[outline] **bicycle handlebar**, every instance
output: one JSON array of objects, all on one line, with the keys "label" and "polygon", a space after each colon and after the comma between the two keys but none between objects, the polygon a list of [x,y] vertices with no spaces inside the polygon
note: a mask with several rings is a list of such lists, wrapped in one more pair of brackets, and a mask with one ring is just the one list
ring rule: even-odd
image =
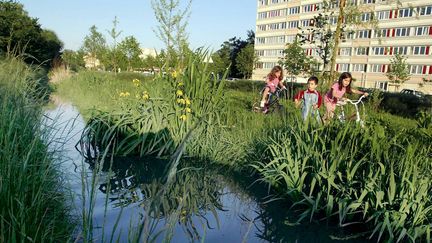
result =
[{"label": "bicycle handlebar", "polygon": [[367,96],[363,95],[357,100],[354,100],[346,99],[342,101],[338,101],[337,104],[340,105],[346,105],[347,103],[348,102],[354,105],[355,105],[359,104],[362,100],[362,99],[366,97]]}]

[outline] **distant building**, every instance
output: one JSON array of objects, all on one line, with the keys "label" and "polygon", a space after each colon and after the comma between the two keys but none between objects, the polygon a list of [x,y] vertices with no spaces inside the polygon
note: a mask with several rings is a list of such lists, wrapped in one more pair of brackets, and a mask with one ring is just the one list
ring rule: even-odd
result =
[{"label": "distant building", "polygon": [[95,57],[89,54],[88,54],[83,57],[85,64],[85,68],[88,69],[97,69],[101,67],[101,64],[99,60]]},{"label": "distant building", "polygon": [[141,51],[142,53],[139,57],[143,59],[144,59],[149,56],[156,57],[157,55],[157,51],[153,48],[141,48]]},{"label": "distant building", "polygon": [[[369,88],[376,88],[387,91],[401,90],[405,88],[417,90],[432,94],[432,81],[423,85],[423,78],[432,79],[432,0],[395,1],[379,0],[346,0],[350,3],[369,9],[361,17],[365,22],[371,18],[377,18],[379,26],[378,30],[364,28],[356,30],[354,34],[346,36],[339,46],[336,69],[339,72],[350,71],[357,80],[356,85]],[[300,28],[309,26],[312,18],[319,13],[322,5],[322,0],[258,0],[256,28],[255,51],[259,57],[259,62],[254,66],[253,79],[261,80],[279,60],[283,55],[283,51],[288,43],[292,43]],[[397,51],[407,57],[411,78],[399,87],[392,86],[385,74],[388,70],[391,59]],[[307,55],[318,57],[316,46],[302,46]],[[338,12],[338,4],[335,4],[334,11]],[[335,26],[337,18],[334,19]],[[397,5],[398,1],[402,5]]]}]

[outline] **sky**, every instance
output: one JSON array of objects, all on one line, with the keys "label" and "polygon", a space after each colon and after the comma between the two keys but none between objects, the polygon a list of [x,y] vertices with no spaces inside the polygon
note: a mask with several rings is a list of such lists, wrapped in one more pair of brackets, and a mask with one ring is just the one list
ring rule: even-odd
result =
[{"label": "sky", "polygon": [[[163,42],[156,36],[155,31],[159,24],[154,15],[150,0],[22,0],[17,0],[22,4],[30,17],[37,18],[43,29],[53,30],[64,44],[64,49],[78,50],[81,46],[85,37],[90,33],[89,29],[93,24],[104,35],[108,42],[111,38],[107,32],[113,28],[113,21],[116,16],[119,23],[117,29],[121,31],[120,39],[130,36],[135,36],[143,48],[154,48],[158,50],[165,48]],[[192,48],[205,47],[211,50],[218,50],[223,42],[233,37],[238,37],[244,40],[247,38],[247,30],[255,31],[257,0],[192,0],[190,15],[186,31],[189,35],[189,41]],[[187,0],[180,0],[182,4]]]}]

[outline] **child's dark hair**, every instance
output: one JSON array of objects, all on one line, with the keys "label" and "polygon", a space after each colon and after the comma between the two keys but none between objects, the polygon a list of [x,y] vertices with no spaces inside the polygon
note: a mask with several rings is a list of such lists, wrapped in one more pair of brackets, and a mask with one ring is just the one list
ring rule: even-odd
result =
[{"label": "child's dark hair", "polygon": [[339,90],[342,90],[343,86],[343,80],[347,78],[351,79],[349,84],[346,88],[346,92],[348,93],[352,93],[351,88],[352,79],[352,75],[348,72],[343,72],[340,76],[338,80]]},{"label": "child's dark hair", "polygon": [[283,71],[281,66],[277,65],[273,67],[271,71],[268,75],[268,78],[272,79],[276,78],[276,77],[275,73],[279,71],[281,72],[280,76],[279,77],[279,81],[282,81],[283,79]]},{"label": "child's dark hair", "polygon": [[316,85],[317,85],[319,81],[317,77],[316,76],[312,76],[308,79],[308,83],[310,81],[314,81]]}]

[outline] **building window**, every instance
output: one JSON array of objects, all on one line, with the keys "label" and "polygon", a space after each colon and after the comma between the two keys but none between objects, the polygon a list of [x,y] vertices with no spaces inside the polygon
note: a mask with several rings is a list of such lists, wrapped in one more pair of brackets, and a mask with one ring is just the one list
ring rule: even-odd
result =
[{"label": "building window", "polygon": [[415,34],[417,36],[425,36],[429,35],[429,28],[431,27],[427,26],[418,26],[420,27],[416,27]]},{"label": "building window", "polygon": [[298,21],[291,21],[289,22],[288,23],[288,29],[291,29],[299,27],[298,26]]},{"label": "building window", "polygon": [[256,50],[255,52],[257,56],[264,56],[264,50]]},{"label": "building window", "polygon": [[290,35],[286,36],[286,42],[289,43],[293,43],[295,40],[296,36],[294,35]]},{"label": "building window", "polygon": [[408,47],[406,46],[400,46],[398,47],[394,47],[394,54],[396,54],[407,55],[408,51]]},{"label": "building window", "polygon": [[414,46],[413,49],[413,53],[411,54],[416,55],[427,55],[429,50],[427,49],[430,49],[425,46]]},{"label": "building window", "polygon": [[388,89],[388,82],[385,82],[379,81],[375,83],[375,88],[378,89],[382,90],[383,91],[387,91]]},{"label": "building window", "polygon": [[258,19],[262,19],[267,18],[267,12],[259,12],[258,15]]},{"label": "building window", "polygon": [[340,56],[351,56],[351,48],[349,47],[345,47],[347,48],[340,48]]},{"label": "building window", "polygon": [[367,65],[365,64],[353,64],[353,70],[351,71],[356,72],[366,72],[366,69]]},{"label": "building window", "polygon": [[255,40],[256,43],[259,44],[264,44],[265,42],[265,38],[261,37],[257,37]]},{"label": "building window", "polygon": [[395,36],[400,37],[409,36],[409,28],[407,27],[403,28],[396,28],[395,30],[395,34],[396,32]]},{"label": "building window", "polygon": [[263,64],[263,68],[268,69],[270,69],[279,64],[275,63],[276,62],[264,62]]},{"label": "building window", "polygon": [[386,51],[385,53],[385,47],[374,47],[373,50],[373,54],[376,55],[385,55]]},{"label": "building window", "polygon": [[329,7],[330,9],[339,8],[339,1],[328,1],[330,2]]},{"label": "building window", "polygon": [[390,10],[386,10],[388,11],[379,11],[378,14],[378,20],[386,20],[390,18]]},{"label": "building window", "polygon": [[432,15],[432,6],[425,6],[423,7],[419,7],[419,11],[418,11],[420,16],[431,15]]},{"label": "building window", "polygon": [[299,14],[300,10],[300,8],[298,5],[297,7],[293,7],[289,8],[287,12],[288,12],[289,15]]},{"label": "building window", "polygon": [[374,4],[375,2],[375,0],[363,0],[363,4]]},{"label": "building window", "polygon": [[346,63],[341,63],[343,64],[339,64],[339,68],[338,71],[347,72],[349,71],[350,64]]},{"label": "building window", "polygon": [[268,57],[282,57],[283,55],[283,50],[281,49],[272,49],[270,50],[266,50],[263,52],[263,56]]},{"label": "building window", "polygon": [[369,38],[370,36],[369,37],[370,30],[360,30],[362,31],[358,31],[357,34],[357,38]]},{"label": "building window", "polygon": [[316,4],[311,4],[307,5],[304,5],[302,8],[304,13],[316,11],[317,7],[316,8]]},{"label": "building window", "polygon": [[363,22],[367,22],[371,20],[371,15],[372,17],[371,13],[363,13],[361,16],[361,21]]},{"label": "building window", "polygon": [[410,68],[410,74],[422,74],[423,69],[423,65],[411,65]]},{"label": "building window", "polygon": [[362,56],[363,55],[368,55],[368,47],[359,47],[357,48],[356,49],[356,55]]},{"label": "building window", "polygon": [[411,17],[412,15],[412,9],[410,8],[406,8],[404,9],[399,9],[398,14],[398,18],[400,18]]},{"label": "building window", "polygon": [[307,20],[300,20],[300,23],[301,27],[306,27],[310,26],[311,20],[309,19],[305,19]]},{"label": "building window", "polygon": [[390,35],[390,29],[381,29],[376,31],[374,36],[376,37],[374,38],[387,37]]},{"label": "building window", "polygon": [[383,64],[371,64],[370,67],[371,67],[370,71],[373,73],[381,73],[385,72],[385,65]]}]

